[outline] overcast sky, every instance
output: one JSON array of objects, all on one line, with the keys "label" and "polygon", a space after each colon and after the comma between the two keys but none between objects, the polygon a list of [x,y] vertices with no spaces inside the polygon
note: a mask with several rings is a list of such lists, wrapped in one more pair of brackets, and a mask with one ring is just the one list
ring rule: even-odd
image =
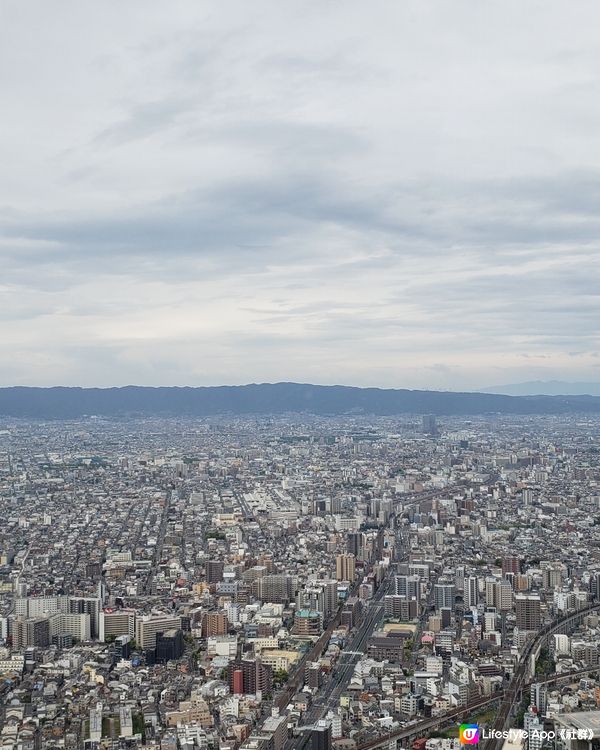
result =
[{"label": "overcast sky", "polygon": [[322,383],[459,389],[533,379],[600,380],[600,4],[580,0],[416,1],[284,0],[261,1],[3,0],[0,10],[0,385],[195,385],[289,380]]}]

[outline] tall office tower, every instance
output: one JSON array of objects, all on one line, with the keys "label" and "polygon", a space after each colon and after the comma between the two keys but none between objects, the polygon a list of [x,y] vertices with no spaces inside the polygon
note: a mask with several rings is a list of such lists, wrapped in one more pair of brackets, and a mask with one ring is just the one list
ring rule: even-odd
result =
[{"label": "tall office tower", "polygon": [[206,564],[206,580],[208,584],[217,583],[223,580],[224,566],[224,562],[220,560],[209,560]]},{"label": "tall office tower", "polygon": [[458,591],[464,591],[465,583],[465,566],[457,566],[455,574],[455,584]]},{"label": "tall office tower", "polygon": [[507,556],[502,559],[502,572],[503,578],[509,573],[516,574],[520,573],[520,561],[518,557],[514,556]]},{"label": "tall office tower", "polygon": [[479,595],[478,586],[478,580],[476,576],[470,576],[465,579],[464,594],[464,603],[467,608],[478,606]]},{"label": "tall office tower", "polygon": [[410,599],[414,598],[419,600],[419,576],[415,575],[399,575],[395,577],[395,589],[394,593],[401,596],[404,596]]},{"label": "tall office tower", "polygon": [[336,557],[336,577],[338,581],[354,581],[355,575],[355,556],[350,553],[346,554],[341,554]]},{"label": "tall office tower", "polygon": [[435,415],[431,414],[427,415],[424,415],[422,419],[422,425],[423,433],[432,436],[437,436],[438,432],[437,424]]},{"label": "tall office tower", "polygon": [[319,720],[318,722],[311,731],[311,750],[331,750],[332,746],[332,736],[331,723],[325,720]]},{"label": "tall office tower", "polygon": [[434,601],[436,609],[449,608],[454,610],[456,590],[454,584],[450,583],[443,583],[442,582],[434,584]]},{"label": "tall office tower", "polygon": [[352,554],[358,559],[361,559],[361,550],[363,549],[365,541],[365,537],[364,533],[357,531],[351,531],[347,534],[346,541],[347,551]]},{"label": "tall office tower", "polygon": [[203,615],[201,627],[201,633],[204,638],[221,635],[226,635],[229,628],[229,624],[227,616],[224,612],[208,612]]},{"label": "tall office tower", "polygon": [[515,595],[516,617],[516,625],[520,630],[537,631],[541,628],[541,601],[539,595]]}]

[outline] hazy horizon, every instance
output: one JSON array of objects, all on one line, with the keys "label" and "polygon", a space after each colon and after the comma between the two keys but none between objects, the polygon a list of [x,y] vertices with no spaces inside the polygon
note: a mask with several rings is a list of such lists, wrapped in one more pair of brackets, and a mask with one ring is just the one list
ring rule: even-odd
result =
[{"label": "hazy horizon", "polygon": [[68,385],[57,383],[41,386],[32,386],[18,383],[7,386],[0,384],[0,389],[23,388],[40,388],[44,389],[63,388],[72,388],[86,390],[103,390],[133,388],[172,388],[176,389],[199,388],[243,387],[259,385],[279,385],[286,384],[322,387],[334,387],[385,390],[416,390],[455,393],[476,393],[521,396],[538,395],[587,395],[600,396],[600,382],[592,383],[581,381],[529,381],[518,383],[480,386],[463,390],[459,388],[412,388],[403,385],[389,386],[363,386],[348,382],[312,382],[293,380],[285,381],[244,381],[225,383],[209,383],[202,385],[196,385],[185,383],[151,385],[140,383],[126,382],[109,385]]}]

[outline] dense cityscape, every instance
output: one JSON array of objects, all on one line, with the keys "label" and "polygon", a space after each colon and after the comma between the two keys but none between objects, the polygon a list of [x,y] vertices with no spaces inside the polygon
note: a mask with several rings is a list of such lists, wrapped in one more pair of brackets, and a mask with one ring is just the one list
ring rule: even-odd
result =
[{"label": "dense cityscape", "polygon": [[600,3],[596,0],[380,0],[226,0],[0,0],[0,86],[2,109],[0,200],[0,750],[472,750],[600,750]]},{"label": "dense cityscape", "polygon": [[539,750],[555,732],[551,746],[574,747],[600,735],[600,421],[586,417],[316,417],[294,415],[268,418],[158,419],[84,419],[43,423],[4,419],[0,427],[0,747],[4,750],[127,748],[256,750],[396,748],[443,750],[458,746],[458,725],[466,720],[488,730],[487,746],[493,748],[503,730],[520,727],[529,733],[528,750]]}]

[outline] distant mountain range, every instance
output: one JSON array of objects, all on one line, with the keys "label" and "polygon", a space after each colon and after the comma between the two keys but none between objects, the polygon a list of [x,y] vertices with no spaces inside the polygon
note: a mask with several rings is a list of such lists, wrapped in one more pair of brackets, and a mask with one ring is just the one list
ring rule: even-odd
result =
[{"label": "distant mountain range", "polygon": [[378,415],[419,414],[429,413],[440,415],[473,415],[490,413],[511,414],[532,414],[600,413],[600,398],[587,396],[515,396],[486,393],[465,393],[396,389],[363,388],[343,386],[328,386],[291,383],[205,387],[147,387],[131,386],[107,389],[67,387],[38,388],[20,387],[0,388],[0,415],[14,417],[41,419],[67,419],[88,415],[107,416],[160,415],[169,416],[206,416],[222,414],[244,415],[257,414],[310,413],[320,415],[367,414]]},{"label": "distant mountain range", "polygon": [[600,396],[600,383],[586,382],[567,382],[554,380],[550,381],[538,381],[540,380],[506,385],[486,387],[479,391],[483,393],[491,393],[518,396],[543,395],[585,395]]}]

